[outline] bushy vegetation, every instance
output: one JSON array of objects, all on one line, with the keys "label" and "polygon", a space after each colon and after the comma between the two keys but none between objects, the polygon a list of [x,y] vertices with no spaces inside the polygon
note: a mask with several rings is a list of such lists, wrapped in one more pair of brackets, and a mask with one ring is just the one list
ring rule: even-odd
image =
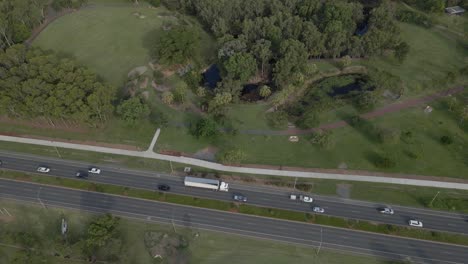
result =
[{"label": "bushy vegetation", "polygon": [[115,98],[115,89],[99,81],[94,73],[79,65],[72,59],[61,59],[53,53],[45,52],[38,48],[29,48],[20,44],[9,47],[4,51],[0,50],[0,113],[19,118],[30,118],[43,117],[48,119],[52,123],[53,119],[71,120],[85,122],[95,125],[99,122],[105,122],[113,112],[113,107],[112,103]]}]

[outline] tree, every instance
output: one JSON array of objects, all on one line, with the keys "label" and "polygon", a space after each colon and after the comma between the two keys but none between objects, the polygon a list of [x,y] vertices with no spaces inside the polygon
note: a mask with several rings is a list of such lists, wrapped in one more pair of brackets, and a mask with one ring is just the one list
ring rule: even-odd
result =
[{"label": "tree", "polygon": [[334,141],[332,137],[332,132],[329,130],[325,131],[321,130],[318,130],[311,135],[310,140],[311,143],[317,145],[322,148],[328,149],[334,146]]},{"label": "tree", "polygon": [[203,118],[198,120],[194,125],[193,123],[190,129],[191,134],[197,138],[205,138],[212,139],[219,135],[219,130],[217,125],[216,122],[211,119],[207,118]]},{"label": "tree", "polygon": [[345,55],[347,56],[342,57],[339,62],[339,65],[341,69],[343,69],[351,65],[352,61],[351,62],[351,57],[349,55]]},{"label": "tree", "polygon": [[162,95],[162,102],[168,105],[171,105],[173,102],[174,101],[174,97],[173,93],[169,91],[165,91]]},{"label": "tree", "polygon": [[222,152],[217,155],[217,158],[221,163],[226,164],[240,164],[246,158],[246,154],[240,149],[236,148],[234,148]]},{"label": "tree", "polygon": [[321,32],[320,32],[312,21],[306,21],[303,26],[303,30],[301,34],[300,40],[305,46],[308,52],[309,56],[316,57],[318,57],[324,53],[325,49],[324,42],[324,38]]},{"label": "tree", "polygon": [[395,51],[395,58],[401,63],[405,60],[410,50],[410,46],[405,42],[402,42],[396,46]]},{"label": "tree", "polygon": [[267,85],[263,85],[260,87],[259,94],[260,96],[264,98],[268,97],[271,93],[271,89]]},{"label": "tree", "polygon": [[215,114],[221,110],[221,109],[232,101],[232,97],[231,93],[225,92],[221,92],[223,93],[217,93],[213,99],[209,102],[208,111],[211,113]]},{"label": "tree", "polygon": [[306,129],[307,128],[312,128],[318,126],[320,121],[319,120],[318,111],[314,110],[316,109],[311,109],[304,113],[301,118],[297,121],[297,125],[302,128]]},{"label": "tree", "polygon": [[271,43],[270,41],[264,39],[260,39],[253,45],[251,51],[257,60],[259,62],[262,76],[264,75],[264,68],[265,64],[268,64],[269,60],[272,58]]},{"label": "tree", "polygon": [[128,125],[132,126],[136,125],[137,121],[141,120],[145,118],[150,114],[150,110],[148,106],[146,104],[142,103],[141,99],[138,97],[131,97],[133,98],[123,101],[117,108],[117,113]]},{"label": "tree", "polygon": [[180,103],[184,103],[187,99],[187,91],[186,87],[182,85],[177,85],[173,94],[173,98],[175,102]]},{"label": "tree", "polygon": [[197,88],[196,92],[197,96],[202,97],[204,97],[206,94],[206,90],[205,88],[200,86],[200,87]]},{"label": "tree", "polygon": [[111,216],[110,214],[105,214],[92,221],[88,228],[87,233],[87,237],[85,241],[84,247],[84,251],[90,254],[94,254],[99,249],[107,245],[111,239],[115,238],[117,234],[117,230],[120,222],[120,218]]},{"label": "tree", "polygon": [[354,104],[358,110],[363,111],[372,110],[377,102],[377,98],[375,94],[375,92],[369,91],[364,91],[357,95],[354,100]]},{"label": "tree", "polygon": [[280,87],[286,86],[295,80],[291,80],[291,76],[295,73],[302,73],[307,63],[307,52],[305,48],[304,44],[297,40],[290,39],[282,42],[280,47],[280,51],[281,57],[277,62],[275,66],[274,73],[274,80],[276,85]]},{"label": "tree", "polygon": [[223,66],[227,72],[227,76],[229,79],[238,80],[241,82],[246,82],[255,72],[256,66],[255,68],[256,63],[255,60],[251,54],[243,52],[237,53],[231,56],[228,60],[224,62]]},{"label": "tree", "polygon": [[288,120],[288,116],[286,112],[282,111],[276,111],[265,114],[269,125],[274,128],[284,128],[287,126]]},{"label": "tree", "polygon": [[200,50],[200,39],[198,30],[194,27],[184,26],[178,26],[168,31],[163,31],[157,42],[156,42],[154,51],[156,56],[162,64],[170,65],[175,64],[182,64],[187,62],[190,60],[194,60],[199,58]]}]

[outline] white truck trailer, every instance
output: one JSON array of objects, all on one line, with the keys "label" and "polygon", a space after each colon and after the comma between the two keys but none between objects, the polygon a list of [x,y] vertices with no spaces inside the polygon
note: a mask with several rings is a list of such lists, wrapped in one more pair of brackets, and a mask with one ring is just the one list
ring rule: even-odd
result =
[{"label": "white truck trailer", "polygon": [[184,182],[185,186],[202,188],[214,190],[225,191],[227,192],[229,189],[228,183],[222,181],[210,179],[201,178],[189,177],[185,177]]}]

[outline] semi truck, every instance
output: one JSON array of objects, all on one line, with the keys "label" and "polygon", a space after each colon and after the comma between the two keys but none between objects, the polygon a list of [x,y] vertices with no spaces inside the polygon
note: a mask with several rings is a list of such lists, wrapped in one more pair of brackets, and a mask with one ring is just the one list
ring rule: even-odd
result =
[{"label": "semi truck", "polygon": [[198,178],[194,177],[190,177],[186,176],[184,180],[184,185],[190,187],[195,187],[209,189],[218,191],[226,191],[226,193],[229,189],[228,183],[221,181],[212,179]]}]

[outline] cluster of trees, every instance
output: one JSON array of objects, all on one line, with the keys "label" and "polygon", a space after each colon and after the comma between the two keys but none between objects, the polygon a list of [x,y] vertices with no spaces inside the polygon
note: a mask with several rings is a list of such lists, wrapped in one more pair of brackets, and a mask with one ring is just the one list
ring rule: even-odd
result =
[{"label": "cluster of trees", "polygon": [[114,88],[99,81],[96,75],[88,69],[80,66],[74,61],[70,59],[61,59],[52,53],[46,52],[38,48],[28,48],[21,44],[10,46],[4,51],[0,49],[0,114],[6,114],[12,117],[27,118],[46,117],[51,123],[56,119],[83,122],[87,122],[95,126],[107,120],[114,110],[113,103],[116,93]]},{"label": "cluster of trees", "polygon": [[45,17],[45,10],[49,1],[47,0],[17,0],[13,1],[9,0],[0,0],[0,49],[4,49],[18,43],[21,43],[27,39],[31,34],[32,29],[43,21]]},{"label": "cluster of trees", "polygon": [[182,64],[189,62],[189,61],[198,59],[200,52],[200,35],[198,29],[194,27],[183,25],[181,25],[162,32],[155,45],[154,50],[154,55],[156,56],[160,63],[165,65]]},{"label": "cluster of trees", "polygon": [[[331,1],[312,0],[308,1],[252,0],[248,1],[240,0],[167,0],[163,2],[170,8],[175,8],[196,16],[218,39],[219,48],[218,57],[224,77],[218,88],[218,92],[230,92],[234,98],[238,96],[241,84],[253,76],[256,72],[260,72],[264,76],[272,76],[275,85],[280,88],[302,81],[308,58],[314,57],[335,58],[347,55],[354,57],[372,56],[381,52],[385,49],[393,49],[400,43],[399,30],[395,23],[394,17],[395,13],[394,4],[389,1],[384,1],[365,15],[364,6],[356,1],[335,0]],[[355,34],[358,27],[367,23],[369,31],[361,37]]]}]

